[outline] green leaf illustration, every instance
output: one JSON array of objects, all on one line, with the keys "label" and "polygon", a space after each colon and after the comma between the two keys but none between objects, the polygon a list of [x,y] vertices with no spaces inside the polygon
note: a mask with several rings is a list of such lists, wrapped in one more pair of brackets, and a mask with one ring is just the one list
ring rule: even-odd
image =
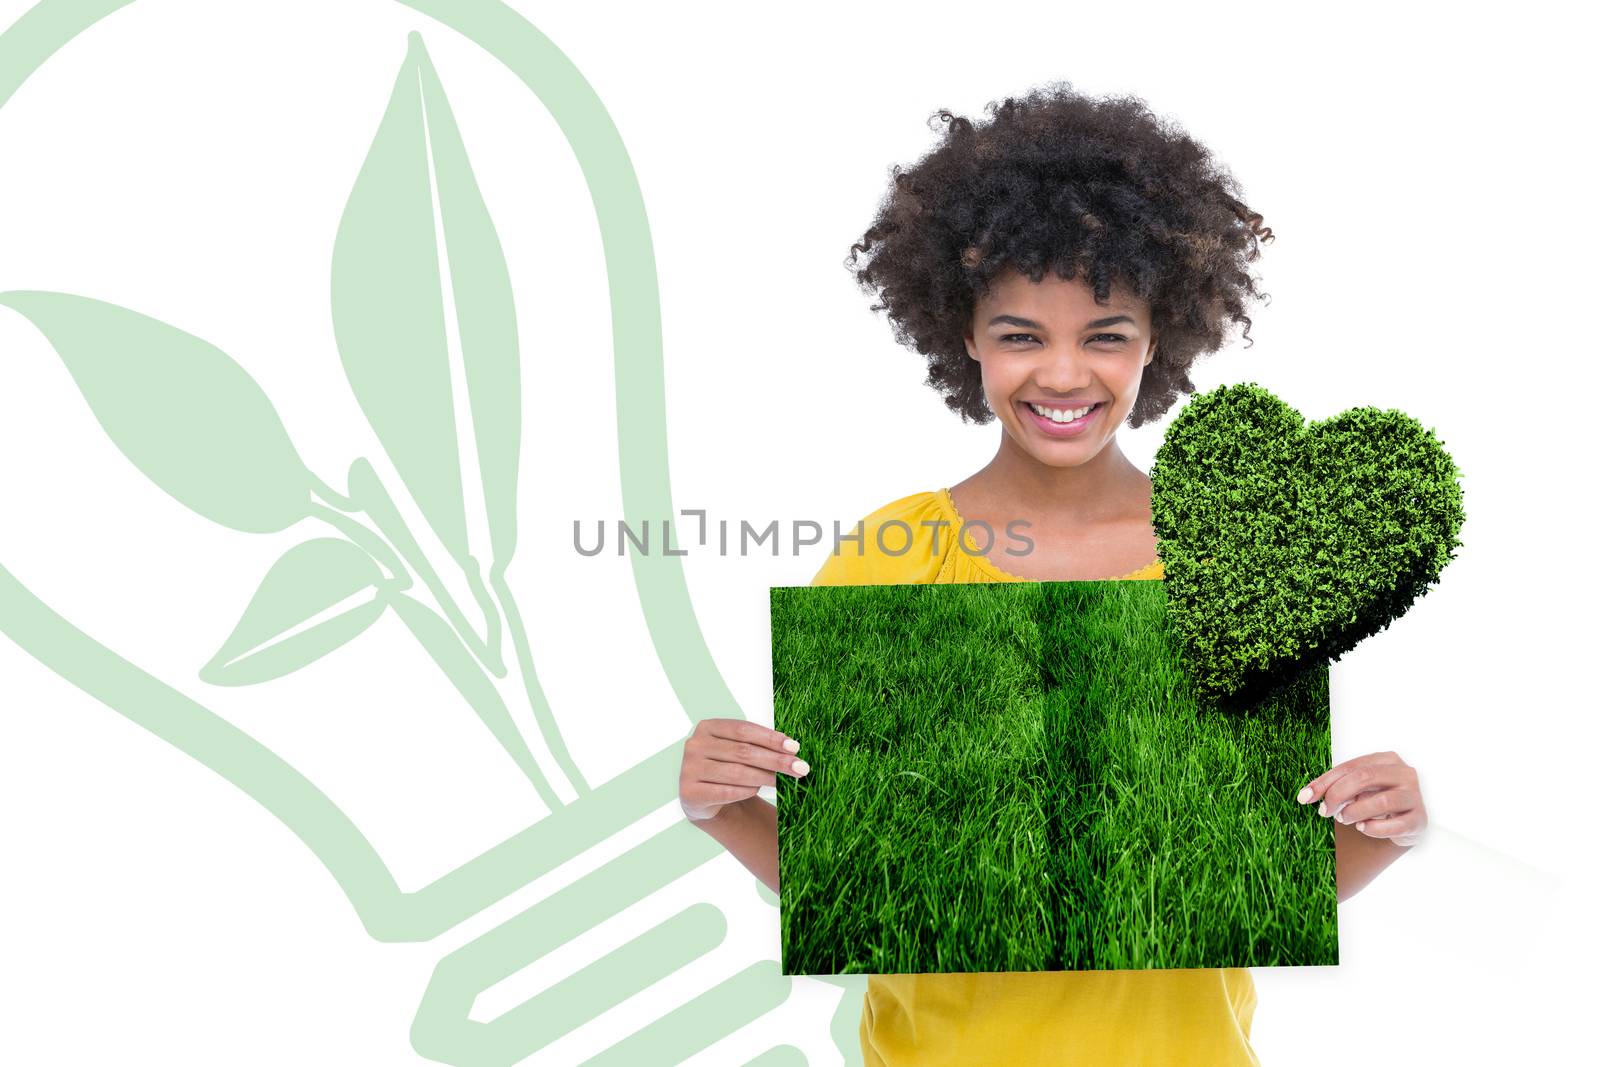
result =
[{"label": "green leaf illustration", "polygon": [[[346,204],[335,241],[332,272],[332,315],[339,356],[361,407],[419,508],[453,557],[467,568],[468,552],[461,461],[448,353],[443,269],[448,269],[495,567],[502,571],[513,551],[516,533],[515,496],[521,421],[517,332],[509,277],[501,246],[467,159],[461,136],[419,35],[413,32],[386,110]],[[444,235],[445,266],[435,239],[437,185],[437,222]]]},{"label": "green leaf illustration", "polygon": [[282,640],[275,639],[367,587],[378,589],[384,575],[365,550],[338,538],[317,538],[292,547],[270,568],[236,626],[219,651],[200,671],[200,679],[211,684],[232,686],[252,684],[287,675],[319,659],[364,632],[383,612],[388,602],[380,592],[374,599]]},{"label": "green leaf illustration", "polygon": [[224,352],[200,338],[121,306],[71,294],[41,291],[0,292],[0,303],[21,312],[46,336],[70,372],[93,413],[119,450],[159,487],[189,508],[219,524],[245,532],[266,533],[282,530],[308,514],[310,477],[273,405],[253,378]]}]

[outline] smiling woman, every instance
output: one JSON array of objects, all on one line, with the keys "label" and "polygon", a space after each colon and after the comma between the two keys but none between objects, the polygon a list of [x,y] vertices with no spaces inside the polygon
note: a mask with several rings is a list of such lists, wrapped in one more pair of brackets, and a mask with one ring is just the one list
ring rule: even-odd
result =
[{"label": "smiling woman", "polygon": [[[894,168],[893,186],[846,262],[863,288],[877,296],[900,341],[928,359],[927,381],[965,421],[1002,423],[996,454],[985,468],[941,490],[904,496],[864,519],[870,528],[897,518],[919,531],[946,520],[998,529],[1027,528],[1031,551],[1000,556],[992,546],[938,553],[926,537],[904,555],[836,553],[824,563],[813,585],[1033,581],[1062,582],[1165,578],[1152,524],[1150,479],[1121,453],[1116,432],[1157,419],[1194,388],[1187,373],[1199,356],[1222,348],[1234,323],[1250,329],[1245,303],[1259,295],[1247,267],[1271,232],[1240,199],[1234,181],[1205,148],[1133,97],[1094,99],[1057,84],[991,105],[986,123],[939,111],[945,139],[917,164]],[[1257,995],[1246,968],[869,974],[858,1030],[867,1067],[958,1064],[1163,1063],[1237,1067],[1258,1062],[1248,1040]],[[754,791],[777,776],[838,773],[821,737],[795,739],[741,722],[727,732],[766,750],[733,749],[711,719],[686,745],[681,790],[688,804],[724,803],[702,827],[776,887],[777,849],[775,810]],[[779,746],[795,740],[816,747],[802,772]]]}]

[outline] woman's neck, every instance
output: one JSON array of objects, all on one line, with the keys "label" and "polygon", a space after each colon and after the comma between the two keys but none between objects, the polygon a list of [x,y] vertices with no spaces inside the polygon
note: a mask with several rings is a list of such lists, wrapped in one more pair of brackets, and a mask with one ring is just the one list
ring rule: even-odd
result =
[{"label": "woman's neck", "polygon": [[1015,445],[1009,434],[1002,433],[1001,446],[988,465],[957,485],[988,512],[1008,510],[1020,517],[1030,517],[1057,529],[1091,527],[1126,517],[1131,509],[1143,511],[1149,504],[1149,478],[1125,457],[1114,436],[1094,457],[1081,465],[1056,467],[1039,462],[1035,457]]}]

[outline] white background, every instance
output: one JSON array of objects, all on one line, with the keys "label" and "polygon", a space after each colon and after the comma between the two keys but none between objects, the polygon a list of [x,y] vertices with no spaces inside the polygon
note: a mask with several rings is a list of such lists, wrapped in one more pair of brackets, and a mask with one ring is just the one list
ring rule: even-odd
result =
[{"label": "white background", "polygon": [[[1334,759],[1390,748],[1418,768],[1435,833],[1340,910],[1340,967],[1260,970],[1253,1043],[1265,1064],[1556,1062],[1585,1025],[1594,945],[1588,757],[1597,748],[1588,641],[1595,588],[1586,557],[1594,359],[1589,56],[1555,4],[1495,13],[1351,4],[1304,19],[1264,6],[915,5],[564,5],[515,3],[585,73],[621,130],[644,192],[662,285],[673,503],[733,522],[854,521],[894,498],[955,483],[987,462],[1002,430],[960,424],[842,267],[898,163],[911,163],[936,143],[925,119],[940,106],[976,117],[987,101],[1057,78],[1094,93],[1134,92],[1216,150],[1277,235],[1257,265],[1273,301],[1254,312],[1253,336],[1200,364],[1198,386],[1256,380],[1316,419],[1359,404],[1402,409],[1434,428],[1465,472],[1465,545],[1433,593],[1333,667]],[[115,301],[207,338],[243,364],[269,394],[310,467],[336,486],[359,453],[395,483],[341,376],[327,312],[328,260],[340,211],[390,91],[409,29],[422,30],[501,236],[516,289],[526,374],[521,553],[512,571],[550,700],[590,780],[602,781],[688,730],[649,645],[624,561],[573,554],[570,522],[619,517],[608,305],[596,228],[579,172],[549,116],[504,69],[467,41],[397,4],[147,2],[108,17],[55,56],[0,112],[0,289],[56,289]],[[447,951],[644,834],[643,826],[430,945],[374,944],[324,870],[284,827],[216,776],[0,641],[4,1058],[31,1063],[282,1063],[421,1063],[405,1033],[434,963]],[[37,330],[0,313],[0,560],[48,604],[134,662],[212,706],[293,761],[357,820],[408,889],[424,884],[539,816],[540,803],[455,706],[391,619],[300,676],[220,695],[195,679],[272,560],[318,527],[255,538],[208,524],[143,479],[110,444]],[[693,552],[684,561],[700,625],[744,713],[770,724],[767,588],[810,581],[826,548],[787,553],[778,558]],[[748,962],[777,956],[777,918],[733,859],[722,855],[681,891],[717,901],[731,921],[722,950],[528,1062],[572,1063]],[[739,1064],[778,1040],[834,1063],[825,1028],[839,991],[804,979],[784,1008],[695,1061]],[[1125,452],[1147,468],[1166,422],[1121,434]],[[659,918],[691,897],[651,899]],[[4,0],[0,25],[31,6]]]}]

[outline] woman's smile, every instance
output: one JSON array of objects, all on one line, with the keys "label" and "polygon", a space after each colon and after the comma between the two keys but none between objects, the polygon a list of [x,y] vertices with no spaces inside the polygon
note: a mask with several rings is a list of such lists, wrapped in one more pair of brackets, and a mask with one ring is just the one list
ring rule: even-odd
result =
[{"label": "woman's smile", "polygon": [[[1054,438],[1069,438],[1081,435],[1096,420],[1104,406],[1104,402],[1094,403],[1087,412],[1074,419],[1070,417],[1084,409],[1080,408],[1068,409],[1055,408],[1018,401],[1018,407],[1025,417],[1025,421],[1031,422],[1041,433]],[[1044,411],[1050,414],[1039,414]]]}]

